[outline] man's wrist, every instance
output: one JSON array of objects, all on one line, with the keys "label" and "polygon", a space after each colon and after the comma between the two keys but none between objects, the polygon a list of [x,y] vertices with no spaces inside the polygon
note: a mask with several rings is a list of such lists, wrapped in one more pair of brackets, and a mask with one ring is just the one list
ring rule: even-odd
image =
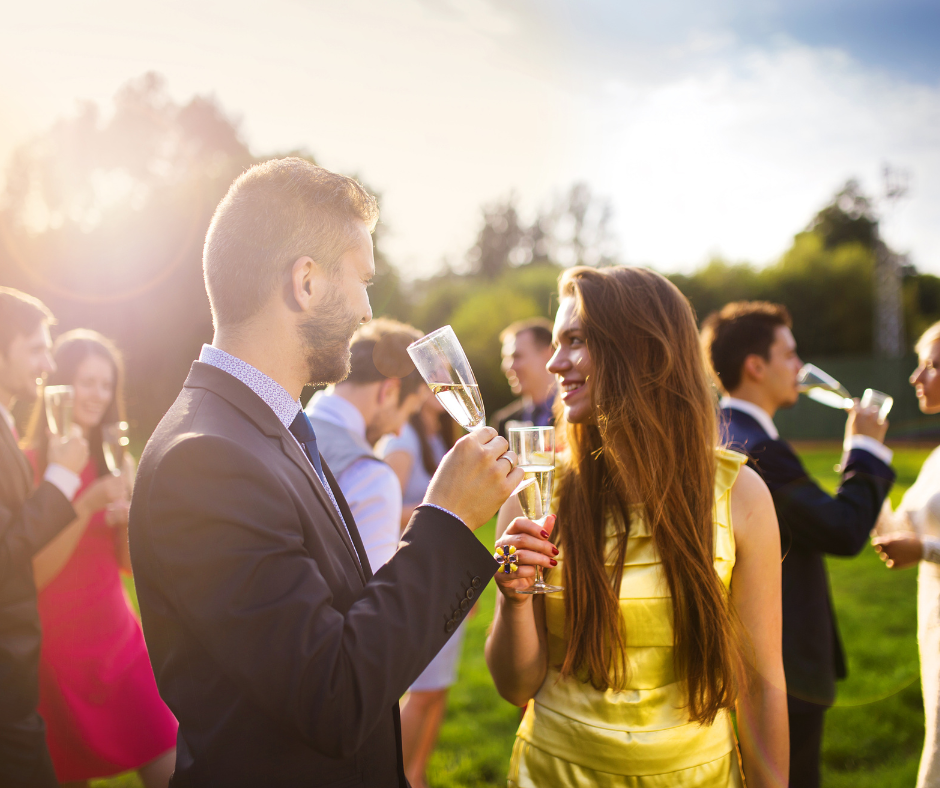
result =
[{"label": "man's wrist", "polygon": [[868,452],[887,465],[891,464],[893,457],[893,452],[880,441],[873,437],[861,434],[854,434],[847,437],[844,443],[844,450],[848,452],[854,450],[862,450]]},{"label": "man's wrist", "polygon": [[79,475],[58,463],[50,463],[47,467],[44,473],[44,480],[49,482],[63,493],[63,494],[69,501],[73,500],[81,485],[81,479]]},{"label": "man's wrist", "polygon": [[921,560],[940,564],[940,539],[933,537],[924,537],[921,539],[922,545],[922,555]]}]

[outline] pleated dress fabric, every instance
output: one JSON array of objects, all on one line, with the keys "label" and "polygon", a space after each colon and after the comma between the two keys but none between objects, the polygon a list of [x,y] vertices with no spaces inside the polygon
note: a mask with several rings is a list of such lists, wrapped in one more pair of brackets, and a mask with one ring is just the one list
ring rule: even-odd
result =
[{"label": "pleated dress fabric", "polygon": [[[541,688],[530,702],[517,733],[508,780],[509,788],[668,788],[724,788],[743,786],[734,731],[729,713],[722,711],[710,727],[688,720],[683,682],[674,669],[672,601],[661,563],[646,523],[638,516],[631,523],[619,597],[626,635],[627,679],[624,689],[600,691],[574,678],[562,680],[557,670],[551,667]],[[731,525],[730,490],[746,457],[728,450],[716,449],[715,568],[725,588],[729,588],[735,559],[735,544]],[[549,665],[561,665],[565,651],[564,591],[545,596]],[[563,552],[556,567],[549,571],[545,582],[562,584]],[[614,538],[612,522],[608,534],[608,548]]]}]

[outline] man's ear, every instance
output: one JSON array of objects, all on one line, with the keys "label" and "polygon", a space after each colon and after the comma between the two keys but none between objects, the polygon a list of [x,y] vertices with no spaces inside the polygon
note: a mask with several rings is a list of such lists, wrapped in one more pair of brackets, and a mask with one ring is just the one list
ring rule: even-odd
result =
[{"label": "man's ear", "polygon": [[393,398],[394,404],[398,404],[399,395],[401,386],[401,381],[397,378],[385,378],[380,384],[378,391],[378,401],[380,405],[386,404],[389,400],[389,398]]},{"label": "man's ear", "polygon": [[320,266],[310,256],[303,256],[296,260],[291,269],[289,296],[301,311],[307,311],[319,301],[324,291],[324,276]]},{"label": "man's ear", "polygon": [[758,382],[762,382],[764,378],[767,364],[766,360],[758,354],[749,354],[744,361],[742,371],[742,376]]}]

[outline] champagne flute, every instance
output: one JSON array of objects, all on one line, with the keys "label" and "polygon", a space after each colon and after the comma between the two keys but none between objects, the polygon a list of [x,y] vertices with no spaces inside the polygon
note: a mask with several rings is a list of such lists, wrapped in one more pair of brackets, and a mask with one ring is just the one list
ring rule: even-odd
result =
[{"label": "champagne flute", "polygon": [[[555,432],[553,427],[525,427],[510,429],[508,433],[510,448],[518,456],[518,467],[524,471],[524,479],[517,491],[517,496],[525,516],[543,527],[549,512],[551,502],[555,467]],[[543,580],[541,567],[536,566],[536,582],[526,589],[516,591],[521,594],[536,594],[551,593],[563,590],[560,586],[548,585]]]},{"label": "champagne flute", "polygon": [[[804,364],[798,375],[799,391],[818,402],[837,409],[850,410],[855,405],[849,393],[842,384],[813,364]],[[878,408],[878,421],[882,424],[893,406],[893,398],[888,394],[869,388],[864,391],[859,407],[866,408],[874,406]]]},{"label": "champagne flute", "polygon": [[408,346],[407,350],[417,369],[443,407],[465,430],[470,431],[485,422],[485,412],[478,384],[465,354],[452,328],[448,325],[429,334]]},{"label": "champagne flute", "polygon": [[812,399],[826,406],[838,409],[849,410],[855,405],[849,393],[841,383],[813,364],[805,364],[798,374],[797,380],[800,393],[805,394]]},{"label": "champagne flute", "polygon": [[126,433],[128,426],[127,422],[123,421],[102,426],[102,448],[105,462],[111,474],[115,476],[120,476],[123,468],[124,453],[129,442]]},{"label": "champagne flute", "polygon": [[870,388],[865,390],[861,399],[860,404],[861,408],[866,408],[874,406],[878,408],[878,420],[879,424],[883,424],[889,413],[893,405],[893,397],[885,393]]},{"label": "champagne flute", "polygon": [[44,400],[47,423],[50,430],[55,434],[64,438],[69,432],[72,424],[72,410],[74,402],[74,388],[70,385],[56,385],[54,386],[46,386],[44,390]]}]

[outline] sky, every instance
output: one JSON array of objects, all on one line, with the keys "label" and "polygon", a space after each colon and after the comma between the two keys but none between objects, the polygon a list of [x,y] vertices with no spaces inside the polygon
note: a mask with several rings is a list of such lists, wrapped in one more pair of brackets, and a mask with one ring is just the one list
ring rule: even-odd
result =
[{"label": "sky", "polygon": [[848,178],[857,178],[869,194],[881,198],[885,164],[908,174],[909,193],[895,203],[879,202],[885,239],[924,272],[940,273],[940,4],[908,0],[661,0],[657,3],[611,0],[270,0],[263,5],[236,0],[157,0],[151,3],[37,1],[4,8],[0,30],[0,166],[18,146],[88,99],[106,107],[120,85],[148,71],[160,72],[177,100],[210,93],[240,122],[243,136],[257,156],[304,147],[324,166],[358,176],[382,195],[385,251],[407,278],[430,275],[446,260],[459,266],[480,225],[481,207],[515,194],[525,215],[532,215],[577,180],[611,201],[620,259],[666,271],[691,271],[714,256],[761,265],[773,262]]}]

